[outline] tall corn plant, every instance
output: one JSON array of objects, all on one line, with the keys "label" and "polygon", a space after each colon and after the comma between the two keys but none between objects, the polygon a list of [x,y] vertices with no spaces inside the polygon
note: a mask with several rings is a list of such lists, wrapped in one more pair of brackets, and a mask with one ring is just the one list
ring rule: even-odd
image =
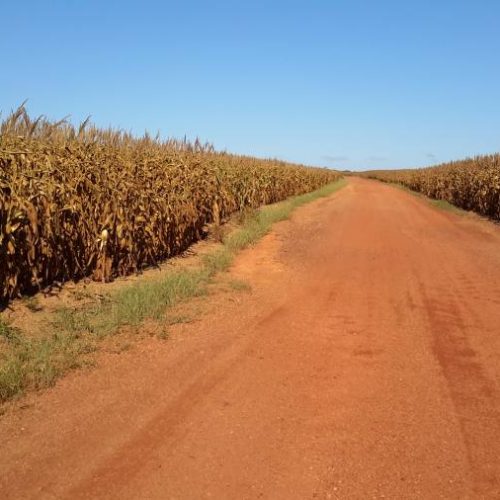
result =
[{"label": "tall corn plant", "polygon": [[56,283],[88,277],[102,281],[136,272],[177,254],[202,237],[206,224],[221,221],[235,211],[257,206],[314,190],[339,178],[338,172],[273,161],[215,152],[212,145],[194,141],[153,138],[147,134],[139,139],[124,131],[96,128],[87,120],[76,128],[65,120],[54,123],[42,117],[32,120],[22,106],[0,123],[0,300],[4,302],[20,294],[32,292]]}]

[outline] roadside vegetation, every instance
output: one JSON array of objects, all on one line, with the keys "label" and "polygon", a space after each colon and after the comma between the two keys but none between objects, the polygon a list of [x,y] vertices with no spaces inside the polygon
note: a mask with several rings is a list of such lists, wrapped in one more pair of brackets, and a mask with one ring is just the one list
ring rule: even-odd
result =
[{"label": "roadside vegetation", "polygon": [[[208,285],[213,282],[217,274],[228,269],[237,253],[256,242],[269,231],[274,223],[287,219],[296,208],[304,204],[333,193],[345,185],[344,179],[327,185],[313,192],[297,196],[276,204],[265,206],[257,210],[242,210],[239,226],[221,239],[209,253],[204,254],[198,267],[182,269],[173,269],[159,280],[139,280],[104,296],[98,301],[75,308],[59,309],[46,328],[47,332],[35,338],[30,337],[0,319],[0,402],[4,402],[30,389],[38,389],[52,385],[56,380],[69,370],[82,366],[92,360],[88,355],[97,349],[100,340],[117,333],[124,327],[137,328],[146,320],[157,320],[168,326],[168,309],[191,297],[206,294]],[[230,288],[239,291],[248,290],[248,286],[240,282],[234,282]],[[37,304],[35,299],[30,301],[29,308]]]},{"label": "roadside vegetation", "polygon": [[435,199],[429,197],[420,192],[414,191],[407,187],[401,184],[395,182],[391,182],[392,185],[414,196],[424,200],[430,205],[438,209],[456,214],[462,216],[467,214],[467,211],[456,206],[445,200]]},{"label": "roadside vegetation", "polygon": [[[427,168],[399,170],[383,170],[363,172],[363,176],[380,180],[385,182],[396,183],[436,200],[440,200],[465,210],[473,211],[500,222],[500,154],[493,155],[480,156]],[[447,205],[437,205],[445,209]]]}]

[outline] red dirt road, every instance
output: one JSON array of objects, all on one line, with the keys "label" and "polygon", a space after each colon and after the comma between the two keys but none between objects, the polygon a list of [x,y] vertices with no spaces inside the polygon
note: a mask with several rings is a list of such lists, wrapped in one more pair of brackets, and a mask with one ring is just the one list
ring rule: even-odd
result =
[{"label": "red dirt road", "polygon": [[27,408],[10,411],[0,419],[0,497],[4,499],[34,498],[199,499],[303,499],[314,498],[363,499],[373,498],[414,499],[500,498],[500,229],[487,222],[437,211],[422,200],[393,187],[361,179],[350,179],[347,187],[331,197],[298,209],[291,220],[280,224],[254,248],[241,253],[231,274],[252,284],[252,293],[218,294],[211,299],[210,310],[196,323],[178,326],[170,341],[146,340],[121,355],[104,355],[96,370],[72,373],[54,388],[27,399]]}]

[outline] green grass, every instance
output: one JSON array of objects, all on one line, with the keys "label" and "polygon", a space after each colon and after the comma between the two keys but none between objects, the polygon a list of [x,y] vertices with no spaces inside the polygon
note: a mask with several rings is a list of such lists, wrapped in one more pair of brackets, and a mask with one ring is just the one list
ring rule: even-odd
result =
[{"label": "green grass", "polygon": [[456,206],[445,200],[439,200],[428,198],[427,198],[432,206],[433,206],[441,210],[442,210],[454,213],[458,215],[463,215],[467,214],[467,211]]},{"label": "green grass", "polygon": [[[344,186],[347,181],[341,180],[314,192],[295,197],[277,204],[241,214],[242,227],[223,237],[221,246],[202,257],[200,266],[194,269],[176,270],[157,280],[140,281],[111,293],[98,303],[71,309],[67,308],[61,309],[56,313],[50,326],[50,334],[34,339],[23,336],[21,332],[0,320],[0,338],[5,339],[6,349],[0,351],[0,402],[6,401],[30,389],[37,389],[50,386],[67,371],[81,366],[89,359],[85,356],[97,349],[99,339],[115,334],[124,326],[137,327],[147,319],[163,321],[164,325],[172,324],[167,315],[169,308],[189,298],[207,293],[207,287],[217,274],[228,269],[237,253],[256,242],[269,231],[274,223],[287,219],[296,208],[321,197],[328,196]],[[245,283],[233,281],[232,288],[236,290],[248,290],[249,286]],[[163,338],[168,338],[168,333],[163,329]]]},{"label": "green grass", "polygon": [[1,318],[0,319],[0,339],[2,339],[6,342],[11,343],[15,343],[19,342],[20,336],[20,331]]},{"label": "green grass", "polygon": [[236,291],[249,292],[251,291],[251,285],[246,282],[242,280],[239,280],[233,279],[228,282],[230,288]]},{"label": "green grass", "polygon": [[67,332],[54,334],[41,339],[27,339],[19,330],[15,329],[15,334],[9,335],[10,348],[0,355],[0,402],[8,400],[22,392],[28,387],[36,389],[52,385],[56,379],[69,370],[81,366],[84,361],[83,356],[96,348],[91,341],[73,333]]}]

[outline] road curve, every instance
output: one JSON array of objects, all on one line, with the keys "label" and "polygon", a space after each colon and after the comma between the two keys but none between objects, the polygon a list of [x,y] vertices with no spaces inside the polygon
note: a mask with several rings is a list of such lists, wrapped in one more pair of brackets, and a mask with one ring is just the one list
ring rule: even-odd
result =
[{"label": "road curve", "polygon": [[214,293],[208,310],[198,322],[178,326],[170,341],[147,339],[121,355],[104,354],[97,369],[72,373],[51,390],[27,398],[25,408],[9,412],[0,419],[0,497],[4,499],[36,498],[197,499],[295,499],[322,498],[465,499],[500,498],[500,229],[489,222],[439,211],[417,197],[382,183],[354,178],[339,193],[301,208],[253,248],[239,255],[231,274],[252,284],[252,293]]}]

